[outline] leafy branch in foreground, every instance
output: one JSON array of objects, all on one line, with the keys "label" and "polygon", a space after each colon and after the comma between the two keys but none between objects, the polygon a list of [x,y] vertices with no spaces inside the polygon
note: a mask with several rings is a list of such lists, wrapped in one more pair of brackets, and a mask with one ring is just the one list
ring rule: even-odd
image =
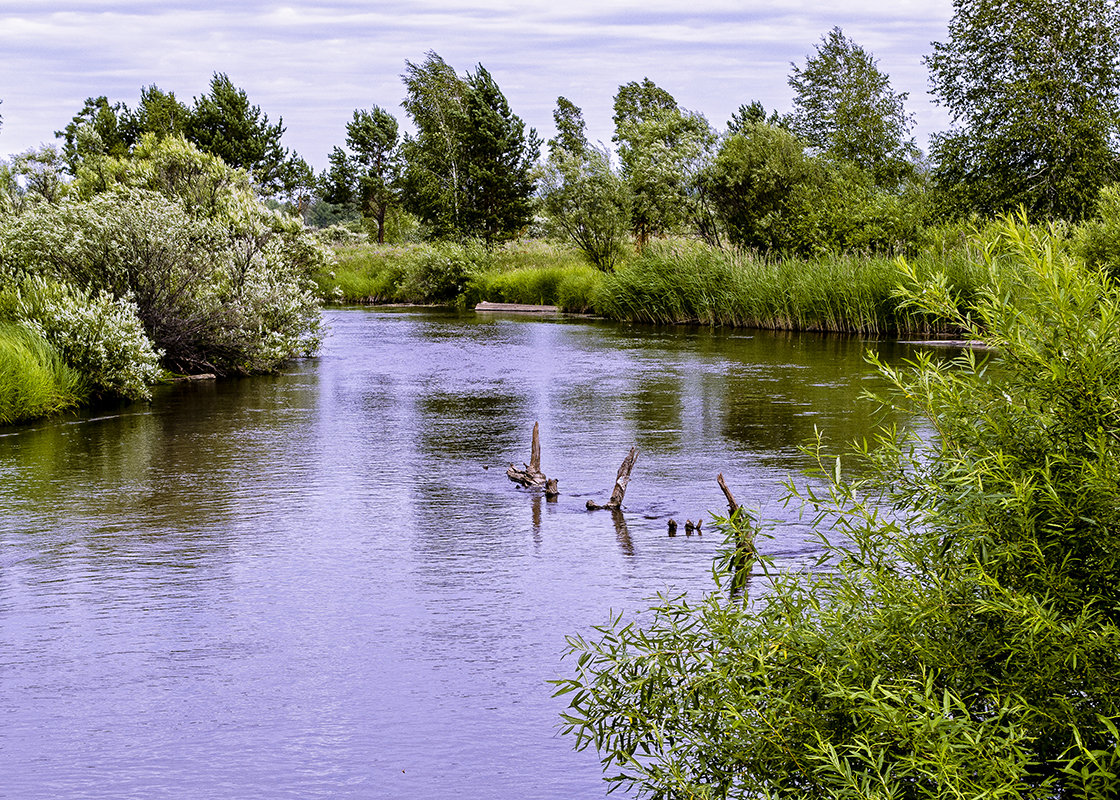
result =
[{"label": "leafy branch in foreground", "polygon": [[[1107,275],[1073,258],[1049,236],[1007,219],[982,253],[994,283],[957,321],[993,349],[942,362],[923,354],[902,370],[882,369],[894,387],[886,402],[920,421],[907,431],[885,428],[843,460],[826,456],[817,442],[817,478],[808,487],[789,486],[789,498],[804,502],[822,541],[821,569],[794,575],[760,559],[767,582],[761,595],[746,603],[717,592],[700,599],[665,598],[638,619],[613,618],[588,637],[569,637],[574,674],[557,682],[557,693],[570,698],[563,728],[580,748],[598,749],[608,781],[656,798],[1114,798],[1120,767],[1120,463],[1120,297]],[[906,300],[919,312],[936,313],[952,300],[936,285],[909,290]],[[742,518],[717,521],[732,542],[742,534]]]}]

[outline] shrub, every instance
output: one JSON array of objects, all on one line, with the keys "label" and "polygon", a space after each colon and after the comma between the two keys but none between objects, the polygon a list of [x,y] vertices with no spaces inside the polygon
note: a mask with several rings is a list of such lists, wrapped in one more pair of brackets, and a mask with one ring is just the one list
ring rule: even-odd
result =
[{"label": "shrub", "polygon": [[133,399],[149,399],[151,386],[162,378],[159,355],[146,335],[134,303],[106,292],[87,293],[66,285],[33,278],[22,283],[18,290],[7,293],[14,298],[14,314],[29,329],[50,344],[65,363],[77,371],[93,393]]},{"label": "shrub", "polygon": [[[879,366],[895,388],[887,403],[925,423],[909,431],[882,429],[874,445],[857,445],[847,459],[826,457],[817,441],[817,480],[789,495],[804,502],[825,548],[815,570],[780,573],[772,560],[762,558],[757,568],[769,581],[753,603],[717,592],[698,602],[668,597],[638,621],[613,618],[590,638],[569,638],[575,674],[557,683],[571,701],[564,725],[579,747],[596,745],[609,779],[657,797],[756,798],[1114,798],[1120,756],[1120,507],[1120,295],[1099,272],[1085,269],[1053,235],[1033,231],[1021,221],[1007,221],[982,253],[993,284],[963,313],[942,281],[933,281],[905,298],[926,314],[945,316],[999,353],[992,369],[972,351],[948,363],[926,354],[902,371]],[[742,512],[720,521],[732,549],[718,573],[727,586],[735,546],[755,533],[756,523]]]}]

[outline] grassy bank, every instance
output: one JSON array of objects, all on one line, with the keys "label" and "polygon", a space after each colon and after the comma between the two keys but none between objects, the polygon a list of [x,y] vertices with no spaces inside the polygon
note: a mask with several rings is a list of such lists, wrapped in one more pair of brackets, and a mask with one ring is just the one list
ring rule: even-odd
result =
[{"label": "grassy bank", "polygon": [[[443,243],[399,247],[353,244],[336,248],[336,264],[317,278],[325,299],[343,303],[437,303],[470,307],[482,301],[559,305],[566,311],[587,312],[622,321],[875,334],[931,335],[952,332],[946,323],[901,309],[894,293],[903,278],[895,258],[871,255],[828,255],[812,259],[763,257],[751,253],[713,248],[693,240],[673,239],[655,242],[610,274],[589,267],[573,249],[542,241],[521,242],[488,252],[480,246]],[[988,277],[976,250],[963,236],[946,234],[931,237],[926,250],[910,261],[920,279],[940,271],[965,302],[972,299]]]},{"label": "grassy bank", "polygon": [[80,404],[85,399],[86,391],[79,373],[65,363],[59,354],[46,340],[25,328],[13,323],[0,323],[0,425],[9,425],[53,414]]}]

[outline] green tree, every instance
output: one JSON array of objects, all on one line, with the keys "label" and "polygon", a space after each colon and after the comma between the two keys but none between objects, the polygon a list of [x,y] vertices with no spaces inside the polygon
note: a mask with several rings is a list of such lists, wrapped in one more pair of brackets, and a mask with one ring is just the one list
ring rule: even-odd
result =
[{"label": "green tree", "polygon": [[641,83],[633,82],[620,86],[614,105],[615,136],[622,173],[629,186],[631,197],[632,230],[640,249],[653,237],[678,230],[689,221],[703,228],[707,210],[695,190],[697,178],[709,160],[717,137],[702,115],[680,109],[671,95],[646,78]]},{"label": "green tree", "polygon": [[874,57],[836,27],[826,34],[802,67],[793,64],[789,84],[795,91],[794,112],[789,119],[790,129],[819,151],[838,159],[852,162],[872,174],[880,185],[895,187],[914,172],[913,164],[918,152],[910,132],[914,119],[905,110],[906,93],[896,93],[891,89],[889,77],[879,69]]},{"label": "green tree", "polygon": [[764,124],[785,127],[785,119],[775,110],[768,115],[764,105],[756,99],[748,105],[744,104],[740,106],[728,121],[727,130],[729,135],[747,132],[753,125]]},{"label": "green tree", "polygon": [[816,480],[790,498],[804,502],[825,547],[817,566],[802,572],[780,570],[764,556],[750,567],[758,524],[740,508],[719,523],[730,536],[719,572],[722,588],[703,599],[667,598],[639,620],[614,617],[589,638],[571,636],[574,675],[557,683],[571,703],[564,722],[579,747],[596,746],[609,779],[659,798],[1005,798],[1114,799],[1120,756],[1120,515],[1115,500],[1120,492],[1120,297],[1105,275],[1069,258],[1065,244],[1020,222],[1007,222],[983,250],[994,285],[964,314],[941,278],[916,288],[913,271],[904,273],[907,300],[924,313],[945,315],[999,352],[998,370],[973,351],[950,361],[926,353],[902,371],[880,367],[894,389],[885,402],[922,423],[910,432],[890,428],[843,459],[825,455],[818,440]]},{"label": "green tree", "polygon": [[398,122],[392,115],[378,106],[368,110],[355,110],[353,118],[347,125],[347,144],[354,153],[353,160],[356,166],[358,189],[360,196],[361,213],[376,222],[378,243],[384,244],[386,215],[396,198],[398,171],[397,151],[398,137]]},{"label": "green tree", "polygon": [[71,175],[75,175],[82,160],[91,155],[117,157],[126,156],[140,137],[134,115],[124,102],[110,104],[106,96],[87,98],[82,108],[63,130],[54,132],[56,137],[63,139],[62,157]]},{"label": "green tree", "polygon": [[180,136],[184,135],[192,114],[191,110],[176,98],[174,92],[166,93],[153,84],[141,89],[139,103],[133,116],[138,137],[146,133],[152,134],[161,139],[170,136]]},{"label": "green tree", "polygon": [[416,125],[416,136],[406,136],[402,144],[403,172],[403,198],[408,210],[427,223],[436,237],[481,238],[491,243],[512,237],[529,222],[534,185],[533,166],[539,153],[539,142],[533,129],[526,134],[523,121],[513,113],[495,81],[482,65],[464,79],[435,52],[429,52],[423,65],[407,62],[403,79],[407,95],[402,104]]},{"label": "green tree", "polygon": [[402,142],[404,201],[407,209],[429,225],[435,237],[460,236],[463,229],[462,216],[464,201],[465,168],[463,162],[461,135],[466,125],[465,99],[466,87],[453,68],[436,53],[429,51],[421,65],[406,61],[406,69],[402,77],[407,93],[402,105],[416,127],[416,136],[406,135]]},{"label": "green tree", "polygon": [[995,213],[1024,206],[1032,216],[1080,220],[1090,213],[1100,188],[1120,177],[1120,8],[1114,0],[1090,0],[1075,4],[1052,0],[956,0],[946,42],[935,42],[933,54],[926,58],[934,93],[951,114],[955,129],[935,137],[931,147],[934,185],[949,212]]},{"label": "green tree", "polygon": [[550,152],[542,178],[542,192],[545,210],[551,224],[560,235],[572,241],[592,264],[604,271],[611,271],[625,252],[626,236],[630,226],[630,197],[627,183],[612,169],[609,151],[588,144],[581,110],[565,97],[559,97],[553,115],[558,135],[549,141]]},{"label": "green tree", "polygon": [[282,118],[273,125],[259,106],[251,104],[245,91],[235,86],[225,73],[215,73],[211,80],[209,92],[195,99],[194,106],[186,123],[186,137],[205,152],[220,157],[229,166],[246,170],[265,191],[279,190],[283,166],[289,155],[281,143],[284,128]]}]

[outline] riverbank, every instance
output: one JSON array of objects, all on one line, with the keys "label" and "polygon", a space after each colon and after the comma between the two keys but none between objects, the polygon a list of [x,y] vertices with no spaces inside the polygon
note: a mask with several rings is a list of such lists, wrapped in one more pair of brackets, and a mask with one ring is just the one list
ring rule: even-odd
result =
[{"label": "riverbank", "polygon": [[[905,278],[894,257],[869,254],[829,254],[810,259],[760,256],[755,253],[714,248],[688,238],[656,241],[609,273],[589,267],[573,248],[540,240],[525,241],[488,251],[480,246],[445,243],[386,247],[362,243],[336,247],[334,264],[315,277],[326,303],[437,303],[468,308],[484,302],[555,306],[566,313],[588,313],[618,321],[875,335],[938,336],[956,333],[952,324],[904,309],[895,294]],[[962,239],[941,238],[910,260],[918,280],[940,272],[964,303],[974,298],[989,277],[973,246]]]}]

